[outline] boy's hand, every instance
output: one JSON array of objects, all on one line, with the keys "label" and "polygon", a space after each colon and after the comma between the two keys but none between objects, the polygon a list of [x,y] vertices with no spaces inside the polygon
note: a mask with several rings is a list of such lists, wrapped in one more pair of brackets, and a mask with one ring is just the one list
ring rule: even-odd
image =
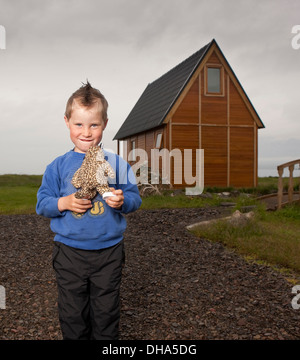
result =
[{"label": "boy's hand", "polygon": [[58,200],[58,210],[61,212],[67,210],[68,210],[79,213],[83,213],[87,211],[88,209],[92,208],[92,204],[90,200],[84,199],[78,199],[75,197],[75,193],[68,196],[62,197]]},{"label": "boy's hand", "polygon": [[107,204],[111,207],[116,209],[120,209],[122,206],[124,202],[124,198],[123,191],[120,189],[109,188],[111,189],[109,190],[116,196],[112,196],[108,198],[105,200]]}]

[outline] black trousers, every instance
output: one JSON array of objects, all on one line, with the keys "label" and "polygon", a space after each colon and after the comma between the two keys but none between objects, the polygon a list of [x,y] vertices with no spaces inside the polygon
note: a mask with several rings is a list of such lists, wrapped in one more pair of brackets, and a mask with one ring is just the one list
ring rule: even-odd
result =
[{"label": "black trousers", "polygon": [[118,335],[120,312],[120,295],[119,297],[122,270],[122,266],[124,262],[124,245],[122,241],[114,246],[109,248],[98,250],[83,250],[70,247],[56,241],[53,251],[53,265],[56,275],[58,291],[58,306],[59,318],[62,332],[64,340],[87,340],[91,339],[100,340],[118,340]]}]

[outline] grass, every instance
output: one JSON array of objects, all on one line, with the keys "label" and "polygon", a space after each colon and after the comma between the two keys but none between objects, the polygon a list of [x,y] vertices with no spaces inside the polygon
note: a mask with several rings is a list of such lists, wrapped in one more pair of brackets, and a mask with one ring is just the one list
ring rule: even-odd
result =
[{"label": "grass", "polygon": [[[0,175],[0,214],[29,214],[35,212],[36,198],[36,193],[41,183],[42,176],[38,175]],[[211,198],[187,197],[183,194],[172,197],[170,196],[162,196],[156,195],[143,198],[142,209],[180,208],[187,207],[219,206],[220,202],[225,201],[214,195]],[[259,178],[259,184],[257,188],[238,189],[242,192],[246,192],[255,195],[262,195],[268,193],[277,191],[277,184],[278,178],[274,177],[268,177],[264,178]],[[232,188],[217,188],[205,188],[205,192],[209,193],[227,191],[235,190]],[[246,206],[251,200],[239,197],[232,199],[227,199],[226,201],[233,201]],[[286,187],[288,179],[284,178],[284,183]]]},{"label": "grass", "polygon": [[0,175],[0,188],[5,187],[12,187],[21,186],[37,188],[40,186],[42,179],[42,175],[12,175],[8,174],[10,175]]},{"label": "grass", "polygon": [[203,226],[193,229],[193,233],[200,237],[213,241],[221,242],[227,247],[234,249],[240,254],[246,256],[250,255],[253,259],[265,261],[274,266],[279,266],[291,269],[300,274],[300,228],[299,224],[300,216],[300,205],[292,205],[275,212],[267,212],[259,205],[255,214],[255,218],[246,225],[242,227],[236,227],[223,220],[219,221],[212,226]]},{"label": "grass", "polygon": [[30,214],[35,212],[36,200],[36,194],[39,187],[41,183],[42,176],[34,175],[0,175],[0,215],[17,214]]},{"label": "grass", "polygon": [[[248,193],[252,194],[256,196],[261,196],[274,193],[277,193],[278,189],[278,177],[274,177],[268,176],[270,177],[262,177],[258,178],[258,185],[257,187],[247,188],[239,188],[240,193],[241,192]],[[207,187],[205,190],[209,192],[231,191],[236,190],[232,187],[227,187],[222,188],[212,187]],[[288,177],[284,177],[283,180],[283,188],[286,193],[288,190],[288,184],[289,180]],[[300,190],[299,189],[299,181],[294,175],[294,191]]]},{"label": "grass", "polygon": [[[235,228],[227,223],[221,221],[211,227],[203,228],[195,230],[196,235],[214,241],[222,242],[226,246],[234,249],[245,257],[288,268],[300,273],[300,228],[299,224],[300,216],[300,206],[289,206],[275,212],[267,212],[254,198],[254,196],[277,192],[277,177],[268,177],[259,179],[258,188],[242,189],[238,190],[253,194],[253,198],[242,195],[225,200],[213,194],[209,198],[193,197],[188,197],[183,194],[174,196],[167,195],[161,196],[151,196],[143,198],[142,209],[181,208],[193,207],[216,206],[225,201],[231,201],[236,203],[236,209],[240,209],[242,206],[255,204],[257,207],[255,219],[243,228]],[[28,214],[35,213],[36,199],[36,194],[43,176],[31,175],[0,175],[0,214]],[[235,190],[231,188],[206,188],[205,192],[209,193]],[[284,177],[284,183],[286,190],[288,185],[288,179]]]},{"label": "grass", "polygon": [[186,196],[184,194],[180,195],[177,195],[173,197],[169,195],[162,196],[160,195],[154,195],[143,198],[141,209],[154,209],[175,208],[191,208],[209,206],[218,206],[223,200],[214,195],[212,198],[205,199],[207,198],[193,197]]},{"label": "grass", "polygon": [[[154,195],[143,198],[142,209],[152,209],[193,207],[214,206],[218,206],[222,202],[238,202],[238,207],[255,204],[255,199],[243,196],[244,193],[250,194],[255,197],[273,193],[277,193],[277,189],[278,177],[266,177],[258,179],[258,186],[255,188],[239,188],[238,190],[242,195],[237,197],[224,199],[220,198],[215,194],[223,192],[231,192],[237,189],[230,187],[205,187],[204,193],[212,194],[212,198],[188,197],[183,194],[174,196],[175,197],[167,196]],[[283,181],[285,192],[288,188],[288,178],[284,178]],[[165,191],[163,195],[168,195],[173,191]]]},{"label": "grass", "polygon": [[[0,215],[7,214],[29,214],[35,212],[36,198],[36,193],[41,183],[42,179],[42,175],[0,175]],[[205,199],[197,197],[187,197],[183,194],[172,197],[170,196],[151,196],[143,198],[142,209],[178,208],[189,207],[218,206],[223,200],[214,195],[211,198]],[[229,190],[227,188],[213,188],[216,192]],[[207,190],[208,192],[213,190],[212,188]]]}]

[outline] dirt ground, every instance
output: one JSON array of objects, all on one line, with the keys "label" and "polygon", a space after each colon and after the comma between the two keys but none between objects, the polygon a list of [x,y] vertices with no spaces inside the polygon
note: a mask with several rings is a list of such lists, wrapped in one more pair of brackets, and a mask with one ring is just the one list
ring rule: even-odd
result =
[{"label": "dirt ground", "polygon": [[[268,267],[248,262],[233,252],[226,249],[220,244],[197,238],[186,230],[187,225],[221,215],[221,208],[196,209],[150,210],[141,210],[126,216],[128,225],[125,236],[126,262],[123,272],[121,299],[120,339],[126,340],[251,339],[300,339],[300,310],[293,309],[291,305],[293,285],[287,282],[283,276]],[[0,216],[0,285],[4,287],[6,292],[6,309],[0,309],[0,339],[62,339],[58,320],[56,299],[57,295],[55,277],[51,264],[53,236],[49,228],[49,221],[36,215],[15,215],[13,216]]]}]

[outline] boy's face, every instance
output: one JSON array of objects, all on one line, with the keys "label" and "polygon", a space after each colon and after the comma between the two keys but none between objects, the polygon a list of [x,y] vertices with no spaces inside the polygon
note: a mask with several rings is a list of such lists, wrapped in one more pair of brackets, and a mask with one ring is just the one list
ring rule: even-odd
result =
[{"label": "boy's face", "polygon": [[107,122],[102,121],[102,104],[96,104],[89,108],[82,106],[75,101],[74,101],[71,115],[70,119],[64,117],[66,124],[70,131],[70,137],[75,146],[74,150],[75,152],[86,153],[91,146],[98,145],[102,138],[104,128],[105,129]]}]

